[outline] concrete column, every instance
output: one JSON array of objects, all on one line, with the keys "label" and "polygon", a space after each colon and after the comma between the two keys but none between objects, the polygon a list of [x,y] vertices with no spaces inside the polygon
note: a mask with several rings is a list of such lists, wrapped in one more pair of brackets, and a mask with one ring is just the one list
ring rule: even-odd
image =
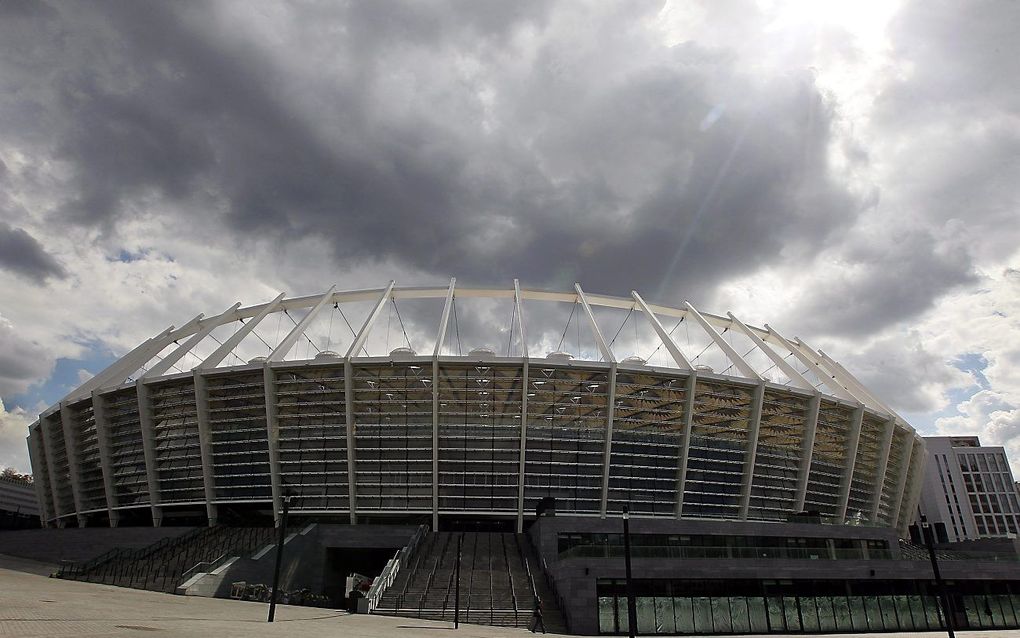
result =
[{"label": "concrete column", "polygon": [[798,470],[797,490],[795,495],[793,512],[798,513],[805,510],[806,493],[810,474],[810,469],[813,456],[814,443],[821,402],[821,395],[817,392],[809,401],[801,450],[801,455]]},{"label": "concrete column", "polygon": [[65,452],[68,464],[69,478],[79,528],[86,525],[86,517],[83,512],[80,484],[80,470],[78,462],[78,453],[79,449],[77,432],[75,430],[74,420],[70,409],[67,404],[62,402],[59,407],[59,415],[65,447]]},{"label": "concrete column", "polygon": [[438,353],[433,357],[432,366],[432,397],[433,401],[432,410],[432,490],[432,531],[438,531],[439,523],[439,453],[440,439],[439,435],[440,403],[439,389],[440,379]]},{"label": "concrete column", "polygon": [[909,484],[905,484],[905,490],[898,508],[896,527],[904,537],[907,528],[912,521],[923,483],[926,452],[923,441],[915,436],[912,436],[912,452],[909,466],[913,468],[913,476]]},{"label": "concrete column", "polygon": [[840,480],[837,505],[837,522],[841,523],[845,520],[850,490],[857,459],[857,453],[864,415],[864,407],[862,403],[855,410],[853,414],[845,452],[844,470]]},{"label": "concrete column", "polygon": [[109,523],[111,527],[117,527],[119,523],[119,503],[117,497],[113,478],[112,461],[112,448],[109,435],[109,424],[106,414],[105,400],[98,390],[93,390],[92,395],[93,412],[97,437]]},{"label": "concrete column", "polygon": [[156,528],[162,525],[162,510],[159,490],[158,471],[154,445],[154,431],[150,396],[148,387],[142,378],[136,381],[136,389],[140,429],[142,437],[143,450],[146,466],[146,473],[153,523]]},{"label": "concrete column", "polygon": [[277,406],[276,377],[275,372],[267,361],[263,370],[266,415],[267,441],[269,456],[273,515],[275,524],[279,525],[282,512],[282,486],[279,447],[279,422]]},{"label": "concrete column", "polygon": [[523,363],[522,372],[521,426],[520,431],[519,464],[518,507],[517,523],[516,527],[517,533],[523,533],[525,487],[526,465],[526,452],[529,384],[529,363],[526,358]]},{"label": "concrete column", "polygon": [[355,393],[353,381],[353,367],[349,356],[345,359],[344,366],[345,408],[346,412],[347,441],[349,504],[350,521],[352,525],[357,523],[357,501],[356,446],[354,404]]},{"label": "concrete column", "polygon": [[206,505],[208,524],[211,527],[216,525],[218,521],[218,513],[216,504],[215,479],[213,468],[212,434],[209,416],[207,380],[199,370],[194,370],[194,386],[196,405],[197,426],[199,435],[204,491]]},{"label": "concrete column", "polygon": [[41,435],[38,431],[41,422],[36,422],[29,430],[29,434],[27,438],[30,460],[35,478],[33,483],[39,507],[41,527],[46,528],[50,526],[50,521],[53,517],[53,507],[49,497],[49,492],[47,488],[48,478],[45,474],[38,472],[45,454],[41,448]]},{"label": "concrete column", "polygon": [[895,501],[891,505],[890,511],[891,517],[891,526],[895,528],[899,528],[901,510],[901,506],[904,500],[903,496],[907,486],[907,479],[913,455],[918,450],[919,446],[915,441],[914,437],[908,435],[903,445],[902,459],[902,465],[899,469],[899,475],[897,481],[895,496]]},{"label": "concrete column", "polygon": [[675,517],[681,519],[684,502],[684,495],[690,444],[694,420],[695,398],[697,383],[697,371],[691,368],[686,382],[684,414],[684,435],[678,457],[678,464]]},{"label": "concrete column", "polygon": [[606,432],[603,455],[603,469],[600,514],[602,518],[606,518],[611,461],[611,457],[614,417],[616,389],[617,365],[614,361],[610,366],[608,386]]},{"label": "concrete column", "polygon": [[872,497],[872,501],[870,505],[869,521],[873,522],[877,521],[881,500],[882,492],[884,488],[895,427],[895,418],[889,418],[885,423],[881,442],[879,448],[879,455],[875,478],[876,485]]},{"label": "concrete column", "polygon": [[746,520],[748,515],[750,496],[753,480],[757,446],[765,389],[765,381],[761,380],[753,392],[751,408],[749,418],[747,442],[742,480],[742,485],[739,503],[738,516],[740,520]]},{"label": "concrete column", "polygon": [[50,492],[53,505],[53,517],[56,519],[58,527],[64,527],[63,516],[68,513],[64,511],[60,501],[58,489],[58,477],[56,471],[56,465],[54,457],[55,444],[50,422],[54,415],[40,417],[40,428],[42,436],[43,446],[43,451],[46,457]]}]

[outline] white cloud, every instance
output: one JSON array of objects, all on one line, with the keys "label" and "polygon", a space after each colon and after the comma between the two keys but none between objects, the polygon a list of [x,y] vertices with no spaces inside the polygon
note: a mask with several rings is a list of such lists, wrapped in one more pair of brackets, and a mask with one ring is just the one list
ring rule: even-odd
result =
[{"label": "white cloud", "polygon": [[12,467],[23,473],[31,473],[31,467],[27,445],[28,427],[31,422],[29,414],[20,408],[8,412],[0,399],[0,467]]}]

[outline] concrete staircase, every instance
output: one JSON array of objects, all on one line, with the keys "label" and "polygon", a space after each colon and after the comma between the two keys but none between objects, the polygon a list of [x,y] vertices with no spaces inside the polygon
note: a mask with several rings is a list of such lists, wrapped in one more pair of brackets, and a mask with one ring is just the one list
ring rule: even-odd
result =
[{"label": "concrete staircase", "polygon": [[456,598],[456,569],[458,540],[462,542],[460,577],[460,622],[512,627],[527,627],[531,622],[536,594],[542,598],[546,628],[550,631],[561,631],[565,628],[555,598],[549,590],[535,553],[524,535],[493,532],[440,532],[431,534],[409,566],[403,570],[383,596],[373,613],[438,620],[453,621]]},{"label": "concrete staircase", "polygon": [[63,565],[57,575],[62,578],[171,593],[176,590],[185,572],[201,562],[214,561],[225,554],[245,555],[256,550],[270,542],[274,533],[273,528],[216,526],[209,528],[198,528],[180,536],[169,538],[139,549],[115,549],[88,561]]}]

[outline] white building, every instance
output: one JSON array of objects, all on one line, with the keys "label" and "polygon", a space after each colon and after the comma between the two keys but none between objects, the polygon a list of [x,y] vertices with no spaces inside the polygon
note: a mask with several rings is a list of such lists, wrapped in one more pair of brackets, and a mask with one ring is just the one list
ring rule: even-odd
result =
[{"label": "white building", "polygon": [[0,516],[6,513],[34,516],[39,515],[36,491],[33,483],[25,479],[0,475]]},{"label": "white building", "polygon": [[950,437],[924,437],[927,450],[924,484],[919,508],[932,524],[943,523],[950,542],[981,538],[1017,535],[1020,524],[1020,507],[1012,474],[1002,447],[981,445],[978,437],[968,436]]}]

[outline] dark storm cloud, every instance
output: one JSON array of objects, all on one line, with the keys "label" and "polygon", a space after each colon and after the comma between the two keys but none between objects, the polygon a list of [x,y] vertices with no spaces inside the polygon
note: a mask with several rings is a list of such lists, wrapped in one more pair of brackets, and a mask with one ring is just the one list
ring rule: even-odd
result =
[{"label": "dark storm cloud", "polygon": [[33,383],[44,377],[52,370],[53,359],[42,345],[26,339],[23,335],[19,334],[4,317],[0,314],[0,397],[19,393],[24,391]]},{"label": "dark storm cloud", "polygon": [[1020,236],[1017,214],[1020,207],[1015,175],[1020,174],[1020,130],[1015,123],[1018,104],[1015,84],[1003,79],[1020,75],[1020,42],[1013,33],[1020,20],[1020,4],[1007,2],[913,1],[907,2],[890,25],[891,59],[901,72],[887,74],[871,116],[872,135],[890,173],[870,224],[862,224],[828,255],[841,267],[790,312],[805,332],[864,337],[923,314],[947,293],[976,282],[983,267],[994,267],[1014,255]]},{"label": "dark storm cloud", "polygon": [[955,287],[977,281],[971,258],[961,245],[938,240],[922,229],[883,237],[869,236],[851,242],[844,255],[848,267],[838,276],[819,289],[798,308],[800,329],[808,332],[860,337],[877,333],[890,324],[918,315],[931,307],[936,299]]},{"label": "dark storm cloud", "polygon": [[649,297],[705,298],[717,282],[791,256],[811,256],[833,232],[852,224],[862,205],[831,178],[826,156],[833,114],[807,72],[769,79],[743,72],[727,53],[687,44],[669,49],[652,40],[642,25],[659,8],[654,4],[577,8],[575,19],[555,23],[555,4],[365,2],[342,7],[309,5],[301,15],[278,18],[280,47],[212,12],[213,5],[138,3],[55,5],[61,15],[38,26],[54,36],[28,53],[11,52],[11,64],[32,87],[7,106],[25,121],[49,129],[54,154],[75,169],[77,189],[55,213],[79,224],[112,230],[157,195],[178,211],[219,219],[228,229],[223,246],[248,237],[290,239],[313,235],[329,241],[340,266],[379,259],[440,276],[456,274],[464,284],[506,281],[517,275],[526,285],[562,287],[577,279],[594,282],[601,291],[626,294],[633,286],[651,291]]},{"label": "dark storm cloud", "polygon": [[62,278],[66,276],[66,272],[59,262],[45,250],[39,241],[22,229],[12,227],[0,220],[0,268],[4,269],[42,284],[49,277]]}]

